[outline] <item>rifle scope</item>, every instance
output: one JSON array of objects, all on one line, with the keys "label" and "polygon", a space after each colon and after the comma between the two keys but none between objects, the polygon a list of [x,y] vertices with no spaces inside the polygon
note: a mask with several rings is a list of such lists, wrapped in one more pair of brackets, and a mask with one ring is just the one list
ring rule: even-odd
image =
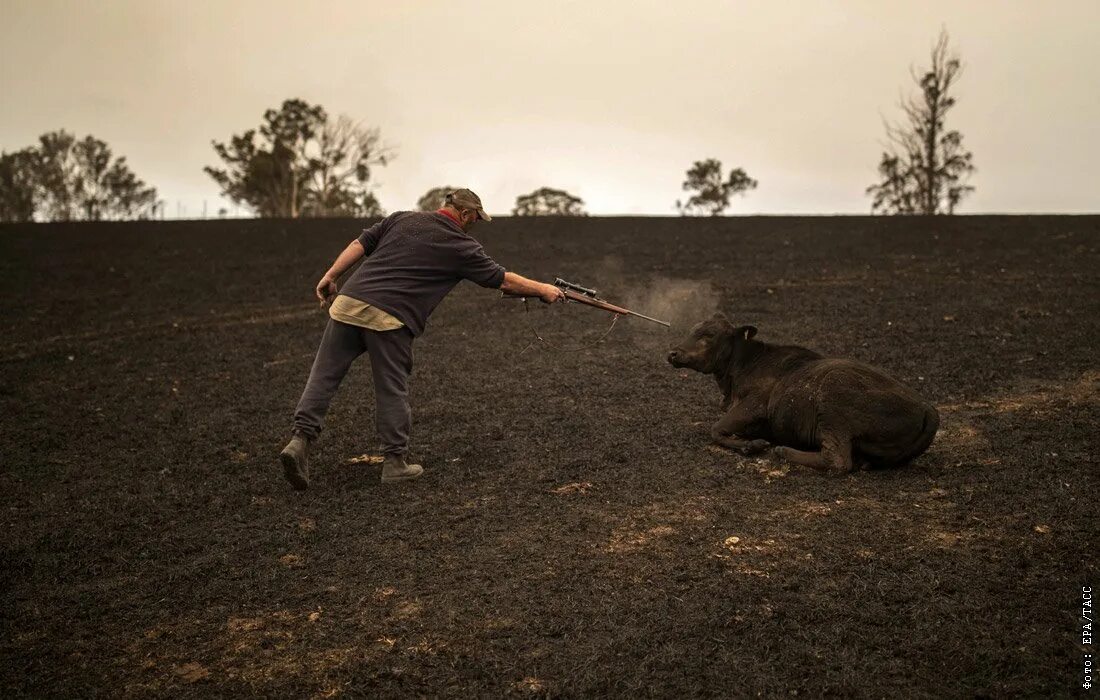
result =
[{"label": "rifle scope", "polygon": [[596,290],[584,287],[580,285],[563,280],[560,277],[555,279],[554,285],[560,288],[567,289],[592,297],[597,297],[598,295]]}]

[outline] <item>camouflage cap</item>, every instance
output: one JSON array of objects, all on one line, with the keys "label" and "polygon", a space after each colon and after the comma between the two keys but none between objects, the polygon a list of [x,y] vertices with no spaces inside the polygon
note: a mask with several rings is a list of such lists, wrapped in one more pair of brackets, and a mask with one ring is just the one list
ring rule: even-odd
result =
[{"label": "camouflage cap", "polygon": [[475,209],[479,218],[485,221],[492,221],[491,217],[487,214],[478,195],[469,189],[461,188],[446,194],[445,203],[460,208]]}]

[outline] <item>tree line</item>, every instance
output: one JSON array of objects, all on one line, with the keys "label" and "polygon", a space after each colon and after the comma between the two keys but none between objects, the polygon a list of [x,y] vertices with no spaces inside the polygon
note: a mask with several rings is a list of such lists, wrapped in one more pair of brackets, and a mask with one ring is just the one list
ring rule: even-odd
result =
[{"label": "tree line", "polygon": [[156,191],[134,175],[123,157],[114,158],[106,143],[89,135],[81,139],[63,130],[42,134],[37,144],[12,153],[0,153],[0,221],[17,222],[38,220],[57,221],[92,221],[142,218],[154,215],[157,202]]},{"label": "tree line", "polygon": [[[332,118],[321,106],[290,98],[277,109],[266,109],[260,125],[211,144],[222,164],[204,168],[226,198],[251,210],[257,217],[377,217],[385,214],[372,188],[372,173],[395,157],[394,149],[384,144],[378,129],[364,127],[346,116]],[[41,135],[37,144],[12,153],[0,152],[0,222],[151,219],[164,211],[155,188],[148,186],[131,171],[124,157],[113,158],[108,144],[89,135],[81,139],[62,130]],[[952,92],[963,70],[958,56],[949,51],[947,33],[942,31],[931,51],[931,65],[922,71],[910,71],[919,91],[901,102],[902,121],[885,124],[887,142],[878,167],[879,181],[866,188],[873,214],[953,214],[964,197],[975,190],[966,181],[974,171],[972,154],[963,148],[961,133],[946,126],[946,114],[956,104]],[[720,215],[729,207],[731,197],[745,194],[759,185],[743,168],[732,168],[725,176],[720,160],[709,158],[692,163],[681,186],[691,196],[673,206],[682,215]],[[586,216],[584,200],[564,190],[544,187],[516,197],[513,216]],[[432,187],[418,200],[417,209],[429,211],[439,208],[450,187]]]}]

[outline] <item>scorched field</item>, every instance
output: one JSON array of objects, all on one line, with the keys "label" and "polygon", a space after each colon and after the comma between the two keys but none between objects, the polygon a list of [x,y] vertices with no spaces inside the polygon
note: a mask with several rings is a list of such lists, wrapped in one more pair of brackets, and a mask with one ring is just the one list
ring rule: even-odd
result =
[{"label": "scorched field", "polygon": [[[1082,587],[1100,583],[1095,558],[1100,316],[1100,217],[819,218],[501,219],[473,231],[499,263],[530,278],[562,278],[598,289],[606,299],[673,322],[672,330],[625,317],[603,338],[612,318],[586,306],[524,304],[463,282],[439,308],[415,346],[412,455],[427,468],[423,479],[400,485],[379,484],[369,366],[365,356],[344,382],[312,460],[312,488],[300,494],[287,487],[276,462],[326,318],[312,298],[313,283],[364,224],[356,221],[227,221],[0,227],[0,525],[0,692],[4,696],[236,697],[573,696],[1059,696],[1080,688]],[[942,426],[929,452],[907,467],[830,477],[763,457],[744,458],[708,444],[720,397],[712,378],[668,366],[664,355],[690,326],[719,309],[769,342],[793,343],[878,365],[935,403]]]}]

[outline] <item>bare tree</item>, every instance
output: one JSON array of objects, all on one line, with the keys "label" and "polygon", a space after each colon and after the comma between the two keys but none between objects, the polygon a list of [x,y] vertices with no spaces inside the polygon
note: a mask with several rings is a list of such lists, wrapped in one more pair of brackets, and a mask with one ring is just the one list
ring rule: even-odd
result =
[{"label": "bare tree", "polygon": [[543,187],[528,194],[518,196],[512,214],[518,216],[586,216],[583,200],[565,191],[547,187]]},{"label": "bare tree", "polygon": [[222,187],[223,194],[236,203],[245,204],[261,217],[339,216],[378,216],[383,210],[370,187],[371,167],[387,164],[393,152],[382,144],[378,130],[365,128],[343,116],[331,121],[324,109],[296,99],[285,101],[279,110],[269,109],[264,113],[264,125],[231,137],[228,143],[213,142],[216,152],[227,167],[203,169]]},{"label": "bare tree", "polygon": [[302,214],[306,216],[356,216],[371,217],[383,214],[378,201],[366,188],[370,180],[372,166],[379,165],[384,166],[390,156],[389,150],[381,144],[380,131],[376,129],[365,128],[342,115],[334,121],[330,120],[324,123],[317,138],[316,153],[310,153],[310,177]]},{"label": "bare tree", "polygon": [[971,153],[963,149],[961,133],[946,127],[946,114],[956,103],[950,92],[962,73],[960,58],[948,51],[948,34],[942,31],[931,52],[931,67],[921,74],[911,69],[912,78],[920,88],[920,96],[903,99],[900,104],[905,116],[903,124],[886,124],[888,143],[878,168],[881,181],[867,188],[866,193],[873,197],[872,211],[890,214],[953,214],[961,200],[975,188],[965,183],[974,170]]},{"label": "bare tree", "polygon": [[695,193],[684,204],[678,199],[675,204],[676,208],[682,215],[691,215],[708,214],[712,216],[720,215],[729,205],[732,194],[741,194],[758,186],[757,181],[749,177],[742,168],[732,169],[728,178],[723,179],[721,162],[715,158],[702,161],[696,161],[691,169],[686,172],[687,179],[682,184],[683,190]]}]

